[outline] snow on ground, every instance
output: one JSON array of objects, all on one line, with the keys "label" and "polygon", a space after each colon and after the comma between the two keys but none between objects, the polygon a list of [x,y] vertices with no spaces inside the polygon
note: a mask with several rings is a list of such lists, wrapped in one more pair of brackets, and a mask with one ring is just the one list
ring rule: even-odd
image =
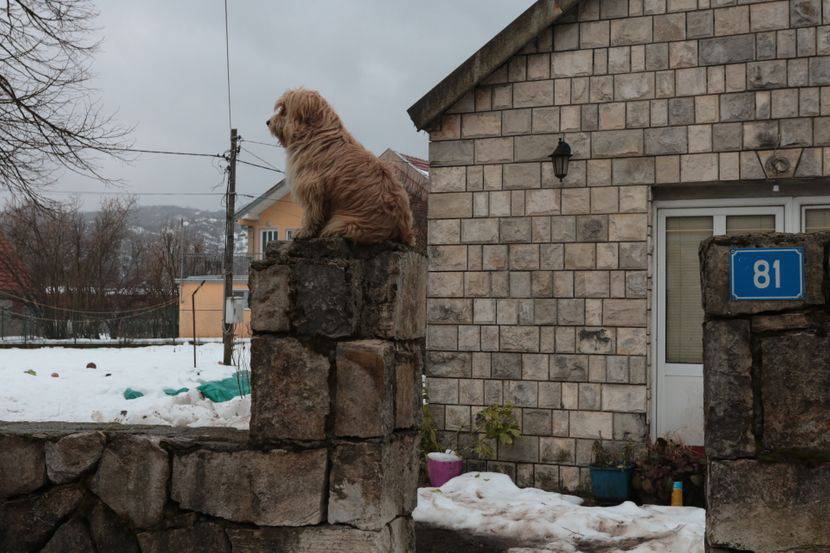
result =
[{"label": "snow on ground", "polygon": [[704,553],[705,510],[689,507],[637,506],[629,501],[613,507],[583,507],[581,498],[530,488],[521,489],[514,485],[508,476],[495,473],[471,472],[452,479],[440,488],[420,488],[418,494],[418,504],[413,516],[416,521],[442,527],[488,535],[515,542],[531,548],[510,550],[516,552],[600,553]]},{"label": "snow on ground", "polygon": [[[19,421],[119,422],[129,424],[154,424],[180,426],[218,426],[247,428],[250,416],[250,395],[217,404],[204,399],[196,389],[202,382],[222,379],[234,375],[235,368],[222,365],[222,344],[214,342],[197,346],[197,367],[193,369],[193,347],[186,344],[123,348],[73,348],[57,347],[0,349],[0,421]],[[144,393],[143,397],[126,401],[123,394],[127,387]],[[186,386],[190,390],[172,398],[163,393],[165,388],[178,389]],[[239,346],[244,366],[248,366],[249,344],[244,342]],[[85,368],[88,362],[96,363],[97,369]]]}]

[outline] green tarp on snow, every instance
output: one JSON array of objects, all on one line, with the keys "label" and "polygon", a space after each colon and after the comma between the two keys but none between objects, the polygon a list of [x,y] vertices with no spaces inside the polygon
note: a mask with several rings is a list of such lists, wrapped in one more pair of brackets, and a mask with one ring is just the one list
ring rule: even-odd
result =
[{"label": "green tarp on snow", "polygon": [[142,392],[135,390],[131,388],[127,388],[124,392],[123,395],[126,400],[130,400],[138,398],[144,396]]},{"label": "green tarp on snow", "polygon": [[206,398],[214,402],[225,402],[242,395],[248,395],[251,393],[250,376],[250,371],[240,371],[232,376],[221,380],[215,381],[207,382],[199,386],[198,389]]},{"label": "green tarp on snow", "polygon": [[[251,394],[250,375],[250,371],[239,371],[239,372],[227,378],[221,380],[205,382],[197,388],[207,399],[217,403],[228,401],[239,396]],[[124,399],[131,400],[144,396],[144,393],[128,387],[123,393]],[[166,388],[163,390],[166,395],[175,396],[188,391],[188,387],[183,387],[178,389]]]}]

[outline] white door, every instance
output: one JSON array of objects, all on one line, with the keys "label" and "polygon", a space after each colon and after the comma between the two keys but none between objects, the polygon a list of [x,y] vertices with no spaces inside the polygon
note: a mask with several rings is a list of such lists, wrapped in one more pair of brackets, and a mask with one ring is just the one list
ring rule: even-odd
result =
[{"label": "white door", "polygon": [[654,349],[655,359],[652,437],[669,437],[690,445],[703,445],[703,397],[702,330],[703,314],[701,299],[698,248],[701,241],[713,235],[738,234],[784,231],[784,205],[769,206],[657,208],[655,246],[656,253]]}]

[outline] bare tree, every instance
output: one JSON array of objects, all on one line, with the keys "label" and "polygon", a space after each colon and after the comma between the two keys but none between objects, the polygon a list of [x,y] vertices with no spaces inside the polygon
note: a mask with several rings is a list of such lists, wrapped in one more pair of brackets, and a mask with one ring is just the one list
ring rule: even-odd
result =
[{"label": "bare tree", "polygon": [[97,168],[96,154],[117,155],[126,131],[115,124],[111,116],[104,114],[88,88],[91,56],[99,44],[89,38],[94,30],[93,23],[97,15],[90,0],[6,0],[5,7],[0,7],[0,184],[15,197],[25,197],[39,204],[44,200],[38,189],[55,181],[56,170],[63,168],[84,175],[107,181]]}]

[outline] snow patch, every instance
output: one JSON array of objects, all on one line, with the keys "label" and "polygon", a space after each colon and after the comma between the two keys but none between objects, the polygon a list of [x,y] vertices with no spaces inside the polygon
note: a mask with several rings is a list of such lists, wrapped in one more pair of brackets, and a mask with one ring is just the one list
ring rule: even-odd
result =
[{"label": "snow patch", "polygon": [[496,537],[526,545],[533,549],[513,549],[510,553],[522,553],[532,551],[558,553],[704,553],[705,510],[691,507],[638,506],[629,501],[613,507],[586,507],[581,498],[532,488],[519,489],[506,475],[495,473],[471,472],[452,479],[440,488],[421,488],[418,492],[418,504],[413,516],[416,521],[441,527]]},{"label": "snow patch", "polygon": [[[250,396],[238,397],[224,403],[215,403],[203,398],[196,388],[204,382],[223,379],[235,374],[235,369],[221,364],[222,343],[209,343],[197,346],[197,367],[193,368],[193,350],[191,345],[173,345],[127,348],[82,348],[47,347],[30,349],[14,348],[0,349],[0,421],[117,422],[127,424],[151,424],[181,426],[217,426],[247,429],[250,417]],[[128,387],[143,393],[144,397],[128,400],[122,395]],[[164,388],[179,389],[186,386],[190,391],[174,396],[164,394]],[[241,354],[247,359],[250,347],[246,344]],[[85,368],[88,362],[95,362],[97,369]]]}]

